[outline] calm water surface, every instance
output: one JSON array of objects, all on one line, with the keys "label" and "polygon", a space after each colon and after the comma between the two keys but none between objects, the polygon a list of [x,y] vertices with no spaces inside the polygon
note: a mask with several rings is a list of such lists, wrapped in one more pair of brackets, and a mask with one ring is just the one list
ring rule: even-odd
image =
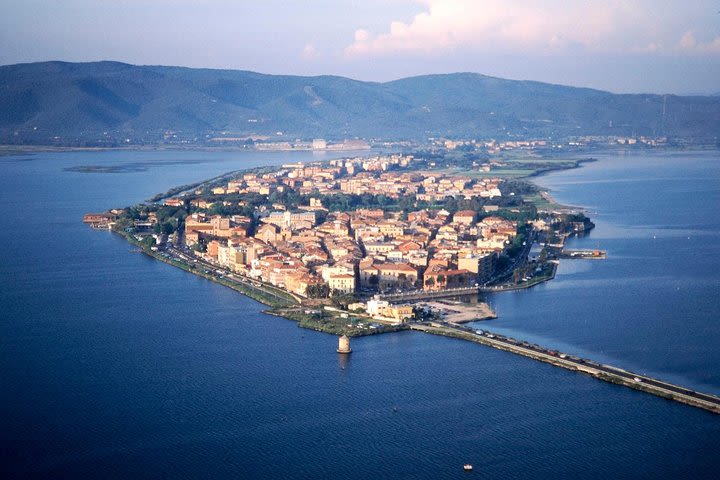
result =
[{"label": "calm water surface", "polygon": [[[337,357],[335,337],[297,328],[294,323],[262,314],[263,306],[232,291],[135,253],[117,235],[89,230],[79,222],[84,212],[133,204],[160,191],[242,167],[309,159],[309,155],[229,153],[106,152],[0,157],[0,410],[0,464],[7,478],[469,478],[461,469],[466,461],[476,465],[472,477],[493,478],[715,478],[720,468],[720,420],[714,415],[495,350],[463,342],[411,332],[355,339],[350,359]],[[486,326],[695,385],[718,390],[718,280],[717,237],[720,196],[717,154],[686,154],[678,156],[610,157],[581,169],[542,178],[562,202],[584,205],[598,211],[596,232],[574,245],[601,245],[611,256],[606,262],[563,262],[557,280],[532,291],[491,297],[502,318]],[[82,165],[124,166],[123,173],[95,174],[63,170]]]},{"label": "calm water surface", "polygon": [[608,260],[568,260],[561,263],[556,280],[528,291],[493,296],[490,300],[501,316],[491,327],[546,345],[577,353],[720,395],[720,224],[720,155],[716,152],[701,153],[625,154],[601,155],[596,163],[586,164],[583,168],[554,173],[539,179],[538,183],[549,188],[560,203],[586,207],[597,226],[588,236],[570,241],[570,248],[600,248],[608,251]]}]

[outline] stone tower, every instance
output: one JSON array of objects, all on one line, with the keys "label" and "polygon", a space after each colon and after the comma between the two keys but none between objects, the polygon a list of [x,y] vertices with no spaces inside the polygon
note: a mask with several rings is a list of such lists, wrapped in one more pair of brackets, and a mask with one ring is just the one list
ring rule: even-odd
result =
[{"label": "stone tower", "polygon": [[352,352],[352,350],[350,346],[350,342],[349,337],[345,336],[347,335],[342,335],[339,339],[339,345],[337,351],[339,353],[344,354],[348,354]]}]

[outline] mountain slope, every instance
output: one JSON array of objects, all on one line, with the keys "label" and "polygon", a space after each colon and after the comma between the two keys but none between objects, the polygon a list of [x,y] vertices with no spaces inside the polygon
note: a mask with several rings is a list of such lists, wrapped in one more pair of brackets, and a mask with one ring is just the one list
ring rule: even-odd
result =
[{"label": "mountain slope", "polygon": [[471,136],[477,138],[519,136],[532,137],[583,135],[658,135],[711,140],[720,135],[720,97],[688,97],[653,95],[618,95],[595,90],[524,81],[505,80],[471,73],[419,76],[385,83],[363,82],[335,76],[306,77],[262,74],[244,71],[130,65],[116,62],[76,63],[48,62],[0,66],[0,143],[110,144],[128,138],[134,143],[160,143],[168,130],[190,141],[229,132],[235,135],[274,135],[280,131],[293,138],[425,138],[429,136]]}]

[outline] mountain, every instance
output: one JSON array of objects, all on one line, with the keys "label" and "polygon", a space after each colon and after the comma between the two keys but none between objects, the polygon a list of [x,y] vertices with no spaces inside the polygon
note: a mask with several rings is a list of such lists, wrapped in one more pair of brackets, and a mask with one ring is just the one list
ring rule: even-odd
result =
[{"label": "mountain", "polygon": [[0,143],[86,145],[113,144],[129,139],[133,143],[161,143],[169,138],[201,142],[212,136],[272,135],[281,138],[341,138],[422,139],[432,136],[485,138],[540,137],[563,137],[585,135],[634,135],[659,136],[712,141],[720,134],[720,97],[613,93],[527,81],[508,80],[471,73],[418,76],[384,83],[364,82],[336,76],[309,77],[261,74],[247,71],[201,69],[159,66],[138,66],[115,62],[74,63],[47,62],[0,66]]}]

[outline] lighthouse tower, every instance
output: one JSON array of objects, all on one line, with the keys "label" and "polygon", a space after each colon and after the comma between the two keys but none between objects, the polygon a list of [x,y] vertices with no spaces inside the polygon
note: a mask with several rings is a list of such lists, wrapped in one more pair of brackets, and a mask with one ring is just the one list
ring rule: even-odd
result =
[{"label": "lighthouse tower", "polygon": [[345,336],[347,335],[342,335],[339,339],[339,343],[338,347],[337,352],[343,354],[348,354],[352,352],[352,350],[350,346],[350,342],[349,337]]}]

